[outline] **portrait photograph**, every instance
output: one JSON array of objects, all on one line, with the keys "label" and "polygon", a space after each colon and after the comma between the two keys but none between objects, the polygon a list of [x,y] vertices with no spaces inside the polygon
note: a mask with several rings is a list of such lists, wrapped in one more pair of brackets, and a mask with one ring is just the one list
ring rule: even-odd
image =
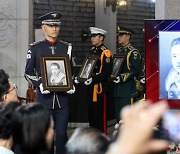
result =
[{"label": "portrait photograph", "polygon": [[91,75],[94,69],[95,65],[97,61],[97,56],[90,56],[86,57],[84,61],[82,66],[78,75],[78,80],[83,82],[84,81],[91,77]]},{"label": "portrait photograph", "polygon": [[149,99],[155,102],[163,99],[167,101],[170,108],[180,108],[179,93],[180,85],[179,74],[179,60],[180,60],[179,56],[180,48],[179,44],[180,30],[180,20],[168,19],[146,19],[145,22],[145,99]]},{"label": "portrait photograph", "polygon": [[159,95],[161,99],[165,98],[166,99],[180,99],[180,31],[174,32],[166,32],[160,31],[159,34],[159,71],[160,91],[160,95]]},{"label": "portrait photograph", "polygon": [[65,73],[66,73],[65,71],[64,62],[63,60],[55,61],[51,60],[53,61],[49,60],[51,61],[46,61],[47,72],[48,76],[48,85],[52,86],[53,85],[67,85],[67,79]]},{"label": "portrait photograph", "polygon": [[42,80],[44,88],[45,89],[51,91],[66,91],[70,89],[71,89],[72,85],[72,78],[70,66],[69,57],[66,55],[56,56],[58,55],[52,55],[48,56],[42,56],[41,59],[41,64]]},{"label": "portrait photograph", "polygon": [[116,54],[113,56],[113,67],[111,75],[111,78],[114,78],[118,76],[118,72],[119,74],[121,70],[124,62],[124,56]]}]

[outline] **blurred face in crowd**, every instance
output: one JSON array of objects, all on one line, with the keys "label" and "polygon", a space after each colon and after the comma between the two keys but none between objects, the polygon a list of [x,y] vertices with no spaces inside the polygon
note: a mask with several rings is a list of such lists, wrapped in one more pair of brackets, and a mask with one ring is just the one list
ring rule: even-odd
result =
[{"label": "blurred face in crowd", "polygon": [[123,45],[124,46],[129,43],[130,39],[130,35],[126,34],[119,34],[118,36],[118,40],[119,44]]},{"label": "blurred face in crowd", "polygon": [[180,44],[179,44],[172,46],[171,51],[172,64],[175,70],[179,73],[180,73]]},{"label": "blurred face in crowd", "polygon": [[97,35],[99,34],[95,35],[92,35],[91,38],[91,42],[93,46],[98,46],[102,44],[103,42],[104,37],[101,35]]},{"label": "blurred face in crowd", "polygon": [[18,99],[17,92],[17,88],[15,84],[13,84],[10,80],[9,83],[10,87],[8,91],[4,94],[3,99],[4,102],[18,102],[19,100]]},{"label": "blurred face in crowd", "polygon": [[52,41],[56,41],[60,31],[60,26],[58,25],[43,25],[41,26],[43,30],[45,33],[45,38],[48,40],[54,42]]},{"label": "blurred face in crowd", "polygon": [[54,137],[54,122],[51,116],[51,120],[50,125],[47,132],[46,136],[46,140],[47,146],[49,149],[51,148]]}]

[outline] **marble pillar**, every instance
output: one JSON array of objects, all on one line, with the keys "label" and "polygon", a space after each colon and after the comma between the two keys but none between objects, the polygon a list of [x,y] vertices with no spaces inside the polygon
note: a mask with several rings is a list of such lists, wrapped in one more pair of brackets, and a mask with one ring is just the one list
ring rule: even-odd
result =
[{"label": "marble pillar", "polygon": [[101,28],[107,31],[108,32],[107,34],[104,42],[107,47],[114,53],[116,52],[116,36],[117,24],[116,11],[114,12],[112,11],[111,4],[110,6],[106,6],[106,0],[95,0],[95,27]]},{"label": "marble pillar", "polygon": [[155,9],[155,18],[158,19],[180,19],[180,0],[156,0]]},{"label": "marble pillar", "polygon": [[[24,73],[26,58],[26,54],[28,49],[28,45],[30,40],[29,33],[33,33],[30,27],[30,23],[32,23],[32,21],[30,21],[30,5],[32,5],[32,0],[0,0],[0,68],[5,70],[9,75],[11,80],[18,85],[18,92],[19,96],[24,97],[26,96],[27,85],[27,81],[24,78]],[[32,9],[31,12],[32,14]]]}]

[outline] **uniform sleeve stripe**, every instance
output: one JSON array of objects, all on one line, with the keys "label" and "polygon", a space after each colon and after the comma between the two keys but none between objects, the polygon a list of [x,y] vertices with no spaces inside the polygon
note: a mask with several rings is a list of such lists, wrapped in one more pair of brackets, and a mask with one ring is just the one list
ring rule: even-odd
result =
[{"label": "uniform sleeve stripe", "polygon": [[29,79],[34,81],[38,81],[40,78],[36,76],[32,76],[27,74],[25,74],[26,79],[29,80]]}]

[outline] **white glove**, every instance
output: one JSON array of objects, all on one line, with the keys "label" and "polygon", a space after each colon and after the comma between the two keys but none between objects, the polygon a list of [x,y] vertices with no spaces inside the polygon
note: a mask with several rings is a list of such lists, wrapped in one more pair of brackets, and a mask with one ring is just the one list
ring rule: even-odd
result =
[{"label": "white glove", "polygon": [[73,84],[73,89],[68,90],[66,93],[70,94],[74,94],[76,90],[75,91],[75,86]]},{"label": "white glove", "polygon": [[86,85],[90,85],[92,82],[92,78],[88,79],[83,83]]},{"label": "white glove", "polygon": [[48,90],[44,90],[43,87],[42,83],[39,85],[41,93],[44,94],[49,94],[51,92]]},{"label": "white glove", "polygon": [[120,77],[118,76],[119,77],[115,77],[117,78],[112,81],[115,83],[119,83],[120,81]]},{"label": "white glove", "polygon": [[77,78],[78,77],[75,77],[74,81],[77,85],[79,82]]},{"label": "white glove", "polygon": [[145,82],[145,78],[141,78],[143,79],[140,79],[140,81],[143,85]]}]

